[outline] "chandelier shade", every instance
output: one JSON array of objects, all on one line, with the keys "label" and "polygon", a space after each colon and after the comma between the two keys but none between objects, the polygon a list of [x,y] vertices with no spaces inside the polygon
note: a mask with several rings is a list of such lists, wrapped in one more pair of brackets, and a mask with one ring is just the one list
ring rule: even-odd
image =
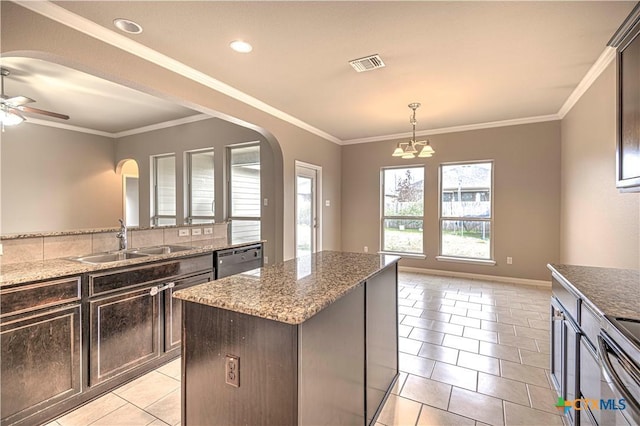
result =
[{"label": "chandelier shade", "polygon": [[415,127],[417,122],[416,117],[416,109],[422,104],[418,103],[410,103],[408,106],[413,112],[409,120],[412,125],[412,139],[408,142],[399,142],[391,155],[395,157],[400,157],[404,159],[409,159],[417,157],[422,158],[427,158],[431,157],[435,154],[435,150],[430,146],[430,142],[428,140],[424,141],[416,141],[415,132]]}]

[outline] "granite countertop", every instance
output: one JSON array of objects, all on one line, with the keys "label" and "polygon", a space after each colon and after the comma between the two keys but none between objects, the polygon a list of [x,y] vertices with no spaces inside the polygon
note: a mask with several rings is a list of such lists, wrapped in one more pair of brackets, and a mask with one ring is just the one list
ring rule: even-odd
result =
[{"label": "granite countertop", "polygon": [[634,270],[581,266],[557,264],[551,264],[547,267],[561,280],[564,285],[568,285],[578,296],[591,306],[594,310],[602,315],[640,320],[640,271]]},{"label": "granite countertop", "polygon": [[174,297],[184,300],[290,324],[301,324],[358,286],[370,277],[387,266],[397,262],[401,257],[388,255],[324,251],[312,255],[257,269],[175,292]]},{"label": "granite countertop", "polygon": [[0,287],[13,285],[42,280],[68,276],[103,270],[125,267],[168,259],[186,257],[231,248],[239,247],[262,242],[262,241],[239,243],[240,244],[218,243],[213,240],[200,240],[189,245],[194,249],[165,254],[153,255],[120,261],[97,264],[83,263],[66,258],[2,265],[0,269]]}]

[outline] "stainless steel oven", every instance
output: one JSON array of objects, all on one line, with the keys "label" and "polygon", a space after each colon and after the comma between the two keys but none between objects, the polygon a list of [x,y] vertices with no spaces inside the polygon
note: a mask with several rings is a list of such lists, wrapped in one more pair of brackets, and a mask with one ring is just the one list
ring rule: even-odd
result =
[{"label": "stainless steel oven", "polygon": [[613,318],[606,316],[607,323],[598,336],[598,349],[602,372],[613,393],[617,399],[618,409],[631,425],[640,425],[640,321],[636,320],[620,318]]}]

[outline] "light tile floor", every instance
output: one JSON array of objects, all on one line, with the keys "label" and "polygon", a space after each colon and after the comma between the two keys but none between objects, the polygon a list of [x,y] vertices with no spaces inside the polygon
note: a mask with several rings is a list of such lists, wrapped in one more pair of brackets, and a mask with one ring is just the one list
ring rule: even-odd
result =
[{"label": "light tile floor", "polygon": [[[562,425],[562,419],[555,408],[556,396],[549,382],[549,318],[550,289],[477,280],[443,277],[404,272],[399,274],[399,358],[401,374],[379,417],[377,426],[408,425]],[[52,422],[49,426],[96,425],[180,425],[180,362],[176,360]]]}]

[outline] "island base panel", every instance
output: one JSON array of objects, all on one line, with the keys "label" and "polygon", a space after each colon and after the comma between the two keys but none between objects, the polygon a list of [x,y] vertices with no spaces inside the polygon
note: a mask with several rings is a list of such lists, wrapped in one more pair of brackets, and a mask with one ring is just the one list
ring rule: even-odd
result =
[{"label": "island base panel", "polygon": [[[291,425],[297,423],[297,333],[296,326],[273,321],[190,302],[183,302],[183,368],[182,417],[184,425],[284,424]],[[225,378],[227,354],[239,358],[239,387],[227,384]]]}]

